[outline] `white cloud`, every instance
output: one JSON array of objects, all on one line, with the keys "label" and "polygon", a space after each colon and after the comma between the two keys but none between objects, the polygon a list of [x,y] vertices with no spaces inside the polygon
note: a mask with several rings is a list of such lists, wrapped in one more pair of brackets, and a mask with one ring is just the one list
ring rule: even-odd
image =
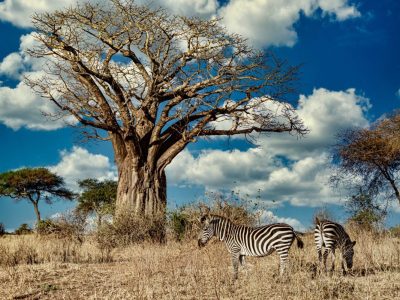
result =
[{"label": "white cloud", "polygon": [[[157,0],[149,2],[154,6],[163,6],[172,13],[189,16],[196,16],[204,18],[211,18],[218,15],[224,18],[222,22],[230,32],[238,33],[249,39],[256,46],[278,45],[291,46],[297,42],[297,34],[293,25],[299,20],[301,13],[310,18],[319,8],[323,16],[328,15],[338,21],[361,16],[355,5],[348,4],[349,0],[288,0],[284,1],[278,0],[230,0],[224,6],[220,7],[217,0]],[[73,5],[77,2],[85,2],[81,0],[67,0],[61,1],[43,0],[39,1],[23,0],[6,0],[0,4],[0,20],[7,21],[17,26],[26,27],[31,27],[31,17],[35,12],[39,13],[51,11]],[[138,4],[149,4],[147,0],[139,0]],[[97,2],[104,2],[104,0],[97,0]]]},{"label": "white cloud", "polygon": [[[61,1],[47,0],[6,0],[0,4],[0,20],[9,22],[18,27],[32,27],[31,17],[36,13],[50,12],[68,7],[81,3],[87,2],[87,0],[65,0]],[[135,3],[142,4],[150,4],[155,7],[159,6],[163,6],[173,13],[189,16],[197,16],[205,18],[211,17],[216,11],[218,7],[218,3],[217,0],[157,0],[153,1],[139,0]],[[92,0],[91,2],[107,3],[107,0]]]},{"label": "white cloud", "polygon": [[321,10],[323,15],[330,15],[340,21],[360,16],[360,14],[356,7],[349,5],[347,0],[289,0],[285,1],[277,0],[230,0],[228,4],[220,9],[218,13],[223,17],[223,23],[229,31],[238,33],[247,38],[256,46],[267,46],[271,45],[292,46],[297,42],[297,34],[295,30],[294,25],[299,19],[302,13],[308,17],[315,13],[317,9]]},{"label": "white cloud", "polygon": [[351,18],[358,17],[361,15],[360,13],[354,5],[350,6],[347,4],[348,0],[319,0],[318,3],[319,6],[322,10],[324,15],[325,14],[332,15],[336,17],[337,20],[342,21]]},{"label": "white cloud", "polygon": [[70,152],[66,150],[61,151],[61,160],[56,166],[47,166],[53,172],[64,178],[66,184],[70,188],[76,191],[78,188],[77,181],[89,178],[95,178],[99,180],[117,180],[117,174],[115,166],[110,161],[108,157],[100,154],[93,154],[81,147],[74,146]]},{"label": "white cloud", "polygon": [[[297,112],[311,131],[307,137],[299,140],[292,136],[281,134],[260,137],[260,148],[252,148],[245,151],[234,150],[230,152],[218,150],[204,150],[195,158],[187,149],[180,154],[167,169],[169,181],[173,184],[196,184],[211,190],[239,190],[242,195],[247,194],[253,197],[261,196],[262,200],[273,201],[279,203],[288,202],[297,206],[320,206],[328,203],[337,204],[342,200],[338,193],[330,189],[329,178],[331,174],[330,165],[330,157],[327,152],[329,147],[334,143],[336,133],[342,129],[354,126],[366,126],[368,122],[363,113],[370,108],[368,99],[356,94],[354,89],[349,89],[345,91],[331,91],[324,89],[317,89],[309,96],[300,95],[300,101]],[[281,157],[285,157],[285,161],[281,161]]]},{"label": "white cloud", "polygon": [[304,137],[298,140],[287,134],[273,134],[267,137],[261,137],[259,142],[262,147],[268,148],[271,154],[277,154],[286,156],[291,159],[298,159],[319,154],[327,148],[335,143],[337,133],[345,129],[353,127],[366,127],[369,123],[365,116],[365,112],[369,110],[371,106],[368,98],[356,94],[355,89],[348,89],[344,91],[330,91],[323,88],[318,89],[314,89],[312,94],[308,96],[300,95],[298,106],[296,110],[299,117],[303,120],[305,125],[311,132]]},{"label": "white cloud", "polygon": [[23,64],[23,60],[21,56],[18,53],[14,52],[5,57],[1,63],[0,61],[0,73],[13,78],[16,77],[18,78],[20,73],[24,68]]},{"label": "white cloud", "polygon": [[260,219],[261,223],[284,223],[288,224],[293,227],[295,231],[302,231],[306,230],[305,226],[298,220],[294,218],[288,217],[280,217],[273,214],[273,212],[265,210],[261,212]]},{"label": "white cloud", "polygon": [[76,119],[70,116],[55,120],[50,120],[42,114],[55,114],[57,110],[55,106],[49,101],[43,99],[37,95],[26,85],[22,81],[14,88],[0,86],[0,122],[16,131],[22,127],[34,130],[54,130],[64,127],[67,123],[72,124],[76,123]]},{"label": "white cloud", "polygon": [[45,0],[4,0],[0,5],[0,20],[5,21],[11,22],[13,25],[21,27],[31,27],[31,18],[34,13],[40,13],[52,11],[73,5],[78,1],[74,0],[65,0],[61,1]]}]

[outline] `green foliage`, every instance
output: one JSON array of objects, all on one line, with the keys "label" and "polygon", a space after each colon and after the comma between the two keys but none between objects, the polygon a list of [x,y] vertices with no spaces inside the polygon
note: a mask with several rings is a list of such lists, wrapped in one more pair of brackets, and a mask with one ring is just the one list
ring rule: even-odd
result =
[{"label": "green foliage", "polygon": [[185,207],[176,210],[169,213],[169,225],[176,241],[180,241],[184,238],[190,224],[189,217],[189,216],[185,211]]},{"label": "green foliage", "polygon": [[0,195],[18,199],[24,198],[35,199],[44,193],[45,200],[51,204],[51,200],[50,196],[54,196],[71,200],[75,196],[72,192],[63,187],[64,183],[63,179],[45,168],[25,168],[13,171],[10,171],[0,174]]},{"label": "green foliage", "polygon": [[32,233],[32,229],[30,228],[28,224],[24,223],[20,225],[19,228],[15,230],[15,234],[19,235],[28,234]]},{"label": "green foliage", "polygon": [[56,223],[50,219],[45,219],[47,220],[40,220],[36,225],[36,232],[41,235],[45,235],[57,232],[59,229]]},{"label": "green foliage", "polygon": [[75,194],[64,187],[64,183],[63,179],[45,168],[26,168],[13,171],[10,171],[0,174],[0,196],[5,196],[13,198],[18,201],[24,199],[30,201],[34,207],[37,219],[37,221],[40,221],[40,214],[38,206],[40,200],[44,199],[46,203],[51,204],[54,198],[60,198],[70,200],[74,198]]},{"label": "green foliage", "polygon": [[79,186],[83,191],[77,199],[78,203],[76,208],[78,212],[86,215],[91,214],[96,214],[98,219],[98,226],[101,225],[103,216],[110,214],[114,214],[115,209],[115,205],[117,190],[117,182],[109,180],[100,182],[96,179],[86,179],[78,182]]},{"label": "green foliage", "polygon": [[372,195],[365,191],[360,187],[357,194],[352,196],[347,200],[346,205],[347,211],[352,215],[348,220],[357,224],[364,229],[371,230],[375,228],[382,223],[386,215],[386,210],[377,204],[376,204]]}]

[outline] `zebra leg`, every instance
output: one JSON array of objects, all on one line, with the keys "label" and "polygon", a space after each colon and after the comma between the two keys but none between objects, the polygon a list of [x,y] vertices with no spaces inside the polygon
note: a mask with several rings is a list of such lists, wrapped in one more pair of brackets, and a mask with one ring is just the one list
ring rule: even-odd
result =
[{"label": "zebra leg", "polygon": [[245,256],[244,255],[240,255],[239,258],[240,265],[243,267],[245,267],[245,257],[244,259]]},{"label": "zebra leg", "polygon": [[234,272],[233,279],[236,280],[238,279],[238,273],[239,257],[240,257],[239,253],[232,253],[232,257],[233,271]]},{"label": "zebra leg", "polygon": [[322,252],[321,248],[317,248],[318,258],[319,262],[322,263]]},{"label": "zebra leg", "polygon": [[335,251],[334,247],[331,251],[332,257],[332,261],[331,272],[333,272],[335,268]]},{"label": "zebra leg", "polygon": [[326,266],[327,258],[329,253],[329,249],[327,248],[324,249],[323,257],[323,261],[325,273],[327,272],[327,264]]},{"label": "zebra leg", "polygon": [[288,259],[288,251],[278,251],[278,253],[280,257],[280,264],[279,271],[281,277],[284,273]]},{"label": "zebra leg", "polygon": [[343,275],[346,275],[347,273],[345,266],[344,260],[342,256],[341,263]]}]

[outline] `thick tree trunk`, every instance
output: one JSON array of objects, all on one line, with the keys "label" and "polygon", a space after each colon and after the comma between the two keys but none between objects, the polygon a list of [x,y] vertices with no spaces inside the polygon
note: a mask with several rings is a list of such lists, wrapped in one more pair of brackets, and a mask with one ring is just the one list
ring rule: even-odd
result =
[{"label": "thick tree trunk", "polygon": [[158,172],[146,165],[139,167],[135,160],[128,157],[126,157],[124,161],[120,166],[119,171],[119,175],[116,206],[116,215],[118,216],[127,214],[148,217],[160,217],[165,214],[166,202],[166,179],[164,171]]}]

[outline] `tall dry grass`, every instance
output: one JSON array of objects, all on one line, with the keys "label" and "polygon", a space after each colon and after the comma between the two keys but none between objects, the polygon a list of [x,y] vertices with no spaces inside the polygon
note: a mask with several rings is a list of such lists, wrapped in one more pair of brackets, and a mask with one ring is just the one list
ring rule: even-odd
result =
[{"label": "tall dry grass", "polygon": [[349,230],[352,238],[357,240],[353,276],[342,276],[340,270],[340,259],[337,259],[337,271],[332,274],[318,274],[317,256],[311,234],[304,236],[305,247],[302,251],[293,245],[290,252],[290,265],[287,275],[283,279],[278,276],[279,259],[276,254],[261,258],[246,258],[246,268],[239,268],[239,280],[233,283],[231,261],[223,243],[213,240],[203,249],[198,249],[195,240],[186,240],[179,243],[170,241],[164,245],[144,243],[138,245],[115,248],[108,254],[111,260],[106,260],[95,239],[88,236],[82,244],[73,241],[33,235],[21,236],[5,236],[0,238],[0,299],[198,299],[400,299],[400,239],[366,232]]}]

